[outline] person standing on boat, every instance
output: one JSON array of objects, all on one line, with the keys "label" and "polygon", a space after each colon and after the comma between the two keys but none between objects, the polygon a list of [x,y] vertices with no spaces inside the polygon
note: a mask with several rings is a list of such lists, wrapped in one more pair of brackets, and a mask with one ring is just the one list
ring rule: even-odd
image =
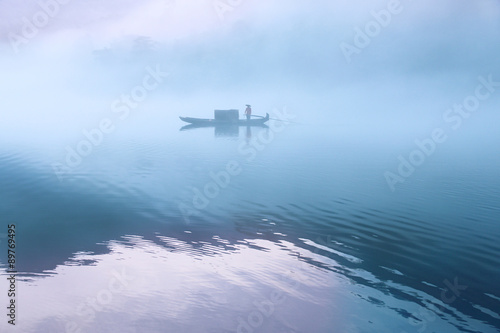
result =
[{"label": "person standing on boat", "polygon": [[247,106],[245,112],[245,113],[247,120],[250,120],[251,116],[251,106],[249,105],[245,105]]}]

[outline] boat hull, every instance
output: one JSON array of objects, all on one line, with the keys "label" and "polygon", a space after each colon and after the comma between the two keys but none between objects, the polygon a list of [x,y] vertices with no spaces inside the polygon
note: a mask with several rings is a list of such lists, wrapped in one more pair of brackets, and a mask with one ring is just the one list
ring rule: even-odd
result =
[{"label": "boat hull", "polygon": [[188,117],[179,117],[182,121],[198,126],[209,126],[207,127],[214,126],[258,126],[262,125],[269,120],[269,114],[266,113],[266,117],[263,117],[259,119],[248,119],[250,120],[242,119],[234,120],[230,121],[226,121],[211,119],[194,118]]}]

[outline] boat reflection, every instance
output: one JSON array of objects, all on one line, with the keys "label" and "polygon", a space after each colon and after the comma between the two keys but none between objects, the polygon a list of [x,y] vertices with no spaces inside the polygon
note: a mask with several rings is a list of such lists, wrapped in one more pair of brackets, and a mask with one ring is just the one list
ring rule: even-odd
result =
[{"label": "boat reflection", "polygon": [[[240,130],[239,129],[241,125],[236,125],[232,124],[222,125],[210,126],[204,125],[190,124],[180,128],[180,131],[192,130],[194,129],[212,127],[214,128],[214,137],[239,137]],[[252,131],[251,127],[270,128],[264,124],[255,125],[246,126],[246,137],[250,139],[252,135]]]}]

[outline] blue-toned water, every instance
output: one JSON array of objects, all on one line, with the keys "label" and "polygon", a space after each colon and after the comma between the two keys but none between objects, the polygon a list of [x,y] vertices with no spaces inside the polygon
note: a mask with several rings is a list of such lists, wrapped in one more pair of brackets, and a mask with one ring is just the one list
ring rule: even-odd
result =
[{"label": "blue-toned water", "polygon": [[[471,119],[470,126],[454,134],[446,127],[450,138],[392,192],[383,174],[388,171],[397,172],[399,154],[406,156],[415,148],[414,138],[423,139],[437,124],[432,122],[416,135],[397,126],[371,123],[370,130],[353,120],[338,124],[311,118],[306,110],[292,107],[269,108],[272,117],[284,112],[294,116],[291,122],[271,121],[268,128],[255,127],[224,130],[209,128],[180,131],[182,124],[175,113],[149,115],[152,131],[136,133],[133,126],[145,118],[137,116],[110,135],[76,166],[57,177],[53,163],[65,164],[66,146],[74,147],[85,138],[77,132],[71,139],[54,137],[51,142],[4,144],[0,151],[0,167],[2,235],[6,236],[8,224],[17,224],[17,331],[21,332],[468,332],[497,332],[500,327],[500,258],[498,148],[488,139],[468,134],[478,126]],[[3,270],[6,270],[7,236],[0,242]],[[3,278],[0,285],[1,294],[9,288]],[[4,317],[0,323],[3,332],[9,328]],[[7,297],[2,297],[2,307],[6,313]],[[468,148],[472,136],[477,149]]]}]

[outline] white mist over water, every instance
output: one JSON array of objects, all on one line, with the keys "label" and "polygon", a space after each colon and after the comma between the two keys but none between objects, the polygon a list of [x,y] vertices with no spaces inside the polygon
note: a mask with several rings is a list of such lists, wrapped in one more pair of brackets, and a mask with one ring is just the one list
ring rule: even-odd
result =
[{"label": "white mist over water", "polygon": [[[278,2],[271,4],[242,3],[226,13],[221,21],[210,1],[193,1],[169,3],[162,1],[149,1],[139,7],[131,2],[118,6],[100,4],[91,10],[78,3],[69,3],[60,9],[54,21],[14,53],[8,42],[10,34],[21,29],[11,14],[1,30],[4,36],[0,67],[5,78],[1,86],[2,110],[2,132],[30,140],[30,133],[43,132],[34,141],[55,132],[77,133],[109,114],[112,102],[141,83],[147,67],[161,67],[170,76],[140,104],[130,126],[143,123],[149,126],[174,122],[179,115],[209,117],[214,108],[242,108],[248,103],[255,105],[255,112],[263,114],[274,107],[287,106],[302,115],[302,121],[313,124],[347,124],[359,129],[357,136],[370,131],[380,138],[389,132],[414,133],[430,130],[439,123],[445,110],[472,93],[478,77],[491,75],[500,82],[498,62],[500,34],[500,6],[493,1],[424,3],[399,2],[401,11],[362,48],[347,61],[339,45],[344,42],[355,46],[356,32],[375,20],[372,13],[386,10],[389,4],[383,1],[367,4],[322,1],[314,5],[295,2]],[[486,124],[494,123],[498,113],[488,110],[499,101],[495,93],[470,120]],[[3,5],[28,18],[39,10],[31,6],[23,7],[8,1]],[[171,20],[174,14],[186,20]],[[133,13],[137,15],[134,21],[127,20]],[[162,5],[169,7],[165,11],[157,10]],[[384,131],[376,131],[380,127],[389,127]]]},{"label": "white mist over water", "polygon": [[[199,296],[199,284],[213,283],[213,290],[224,294],[227,287],[252,285],[255,289],[234,289],[228,303],[216,307],[228,331],[234,331],[238,318],[252,312],[252,301],[276,284],[276,264],[290,267],[303,256],[305,273],[329,283],[302,286],[298,297],[291,297],[290,307],[311,309],[312,304],[338,316],[330,322],[317,321],[318,331],[340,326],[373,329],[367,318],[378,318],[377,329],[395,331],[416,329],[407,321],[438,300],[445,279],[457,277],[470,288],[460,301],[449,306],[453,312],[438,312],[428,330],[442,331],[474,327],[486,332],[498,323],[483,313],[498,307],[484,293],[500,296],[493,277],[498,268],[498,212],[499,122],[500,88],[496,89],[469,115],[446,120],[448,110],[474,96],[481,77],[500,82],[500,5],[495,1],[400,1],[400,11],[371,38],[359,35],[397,1],[318,1],[313,4],[296,1],[237,2],[221,17],[213,6],[217,1],[150,1],[70,2],[15,54],[8,37],[23,30],[23,15],[29,19],[41,9],[35,2],[0,1],[0,117],[0,174],[4,191],[0,205],[4,218],[19,221],[24,239],[24,264],[28,273],[50,271],[53,276],[34,287],[23,285],[32,327],[62,324],[75,318],[74,305],[63,297],[52,303],[66,310],[64,320],[51,318],[52,311],[38,312],[32,289],[41,290],[36,296],[54,294],[55,285],[68,284],[63,271],[79,276],[82,269],[94,282],[92,294],[75,286],[68,288],[81,302],[97,293],[109,266],[125,263],[139,275],[180,277],[196,275],[182,290],[190,292],[182,319],[210,317],[215,300]],[[296,118],[259,151],[252,144],[271,130],[263,128],[239,128],[236,136],[219,136],[214,128],[180,132],[180,116],[211,118],[215,109],[243,108],[249,103],[257,116],[284,110]],[[192,205],[195,194],[212,182],[211,173],[223,170],[234,159],[243,170],[186,224],[178,204]],[[178,289],[156,285],[151,291],[117,296],[119,300],[140,302],[152,314],[151,331],[163,330],[164,316],[171,324],[183,325],[169,311],[157,312],[152,299],[163,302]],[[52,169],[54,163],[66,164],[68,148],[74,151],[90,140],[100,141],[63,182]],[[106,320],[119,320],[127,307],[120,303],[110,306],[104,320],[89,324],[113,329],[143,320],[143,307],[115,327]],[[409,161],[420,153],[426,159],[390,191],[384,172],[398,173],[402,159]],[[67,264],[80,254],[100,262],[100,266]],[[286,326],[286,321],[299,312],[281,310],[285,319],[273,317],[266,323]],[[448,139],[428,148],[434,129],[441,128]],[[345,42],[360,49],[347,59],[340,46]],[[344,283],[332,301],[325,301],[329,288]],[[151,78],[151,70],[167,73],[156,86]],[[350,319],[340,318],[337,307],[353,309]],[[236,279],[222,283],[214,267]],[[216,236],[225,242],[215,251],[211,241]],[[195,327],[218,327],[218,318]],[[334,245],[316,241],[319,235],[334,240]],[[253,267],[226,265],[231,261],[244,265],[253,258]],[[241,145],[256,154],[254,160],[240,150]],[[121,247],[124,234],[136,240]],[[130,95],[144,91],[144,96],[130,102]],[[174,263],[181,273],[165,272]],[[426,142],[429,157],[416,142]],[[311,253],[318,244],[329,251]],[[104,253],[90,253],[104,243]],[[366,46],[355,45],[361,39],[370,40]],[[171,244],[179,254],[173,257]]]}]

